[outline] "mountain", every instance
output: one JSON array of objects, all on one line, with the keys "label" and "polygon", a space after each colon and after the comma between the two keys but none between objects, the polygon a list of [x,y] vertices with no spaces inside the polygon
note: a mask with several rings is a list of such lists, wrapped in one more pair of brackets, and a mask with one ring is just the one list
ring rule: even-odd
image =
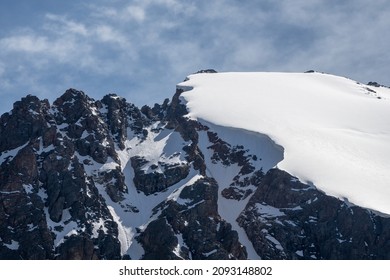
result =
[{"label": "mountain", "polygon": [[12,110],[0,117],[0,259],[390,259],[389,156],[390,120],[390,89],[377,84],[363,85],[348,79],[320,73],[217,73],[213,70],[204,70],[190,76],[179,84],[173,98],[155,106],[139,108],[113,93],[95,101],[80,90],[70,89],[52,103],[30,95],[15,103]]}]

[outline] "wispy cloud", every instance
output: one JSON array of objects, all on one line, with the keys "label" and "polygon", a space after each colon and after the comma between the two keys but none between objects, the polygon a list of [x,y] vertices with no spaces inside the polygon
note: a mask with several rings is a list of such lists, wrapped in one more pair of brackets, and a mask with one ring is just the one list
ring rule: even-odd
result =
[{"label": "wispy cloud", "polygon": [[64,35],[75,34],[83,36],[87,36],[88,35],[88,31],[85,25],[85,24],[72,20],[67,17],[63,15],[59,15],[48,13],[45,16],[46,20],[43,25],[44,29],[60,34]]},{"label": "wispy cloud", "polygon": [[47,50],[49,45],[47,38],[42,36],[24,35],[16,35],[0,40],[0,45],[3,50],[13,52],[11,51],[17,52],[36,53],[43,52]]}]

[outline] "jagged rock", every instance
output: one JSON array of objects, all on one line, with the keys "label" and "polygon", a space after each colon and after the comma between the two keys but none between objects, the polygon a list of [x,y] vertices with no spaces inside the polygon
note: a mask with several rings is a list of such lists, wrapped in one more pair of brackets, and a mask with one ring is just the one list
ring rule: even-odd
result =
[{"label": "jagged rock", "polygon": [[200,70],[196,72],[196,74],[203,73],[217,73],[217,71],[213,69],[203,69],[205,70]]},{"label": "jagged rock", "polygon": [[350,205],[333,197],[327,196],[320,192],[312,186],[303,184],[285,172],[273,168],[267,173],[243,212],[238,219],[239,224],[244,228],[256,251],[264,259],[389,259],[390,220],[356,206]]},{"label": "jagged rock", "polygon": [[57,259],[61,259],[66,260],[70,259],[73,260],[94,260],[98,259],[98,254],[96,250],[92,241],[87,237],[71,235],[65,242],[58,247],[57,254],[58,254]]},{"label": "jagged rock", "polygon": [[120,97],[114,94],[104,96],[102,100],[102,104],[106,105],[107,115],[107,123],[111,133],[119,144],[120,149],[124,149],[124,142],[127,136],[127,128],[129,124],[128,121],[128,111],[130,110],[130,106],[126,103],[126,99]]},{"label": "jagged rock", "polygon": [[249,151],[245,150],[243,146],[237,146],[231,147],[231,145],[220,139],[216,133],[207,130],[207,135],[212,145],[207,148],[213,150],[213,154],[211,158],[214,163],[221,162],[223,165],[228,166],[234,164],[238,164],[241,168],[241,169],[236,179],[238,183],[240,175],[246,175],[252,173],[255,169],[251,162],[253,160],[257,159],[245,154]]},{"label": "jagged rock", "polygon": [[[140,234],[139,239],[146,250],[144,257],[149,258],[176,259],[176,258],[187,259],[246,259],[246,249],[239,243],[237,232],[233,231],[230,226],[219,216],[217,208],[218,187],[215,181],[209,178],[198,179],[194,184],[184,187],[181,191],[176,200],[170,200],[158,207],[163,209],[161,214],[155,221],[148,225],[145,231]],[[151,238],[153,232],[155,233],[157,228],[159,238],[163,238],[164,242],[162,243]]]},{"label": "jagged rock", "polygon": [[143,170],[142,168],[146,162],[143,158],[137,157],[131,157],[131,164],[134,170],[134,177],[133,181],[137,189],[143,192],[148,195],[160,191],[162,191],[171,186],[186,178],[189,172],[189,166],[185,164],[183,165],[168,165],[164,166],[163,172],[156,172],[156,171],[148,173]]},{"label": "jagged rock", "polygon": [[1,117],[0,126],[0,152],[13,149],[22,146],[31,139],[41,135],[46,126],[45,114],[49,107],[49,104],[47,100],[40,101],[37,97],[29,95],[20,101],[15,102],[13,109],[10,114],[8,112]]},{"label": "jagged rock", "polygon": [[252,192],[252,190],[248,189],[246,190],[240,189],[236,187],[230,187],[222,190],[221,195],[222,193],[222,196],[228,199],[241,200],[247,198]]},{"label": "jagged rock", "polygon": [[55,101],[53,105],[56,110],[55,118],[58,125],[65,123],[68,125],[63,130],[70,139],[74,139],[75,143],[75,148],[82,156],[89,155],[96,161],[99,163],[105,163],[110,156],[113,160],[118,160],[115,152],[114,145],[111,136],[108,132],[107,124],[102,119],[98,109],[99,104],[92,99],[85,95],[82,91],[78,91],[73,89],[69,89],[59,98]]},{"label": "jagged rock", "polygon": [[125,178],[119,167],[114,168],[116,169],[111,169],[107,171],[101,172],[100,175],[102,179],[101,183],[105,185],[106,191],[109,196],[114,202],[118,202],[122,200],[123,200],[123,195],[127,190],[125,183]]},{"label": "jagged rock", "polygon": [[146,230],[141,234],[140,239],[143,245],[145,252],[143,259],[151,259],[160,260],[164,259],[171,260],[179,259],[181,258],[174,253],[175,248],[177,245],[177,239],[174,234],[171,227],[163,217],[159,219],[151,222],[148,226]]},{"label": "jagged rock", "polygon": [[[85,175],[84,165],[79,162],[75,156],[77,145],[71,138],[80,136],[81,131],[92,130],[98,133],[108,135],[104,130],[104,125],[97,124],[105,122],[95,118],[93,101],[81,92],[69,90],[56,103],[54,110],[50,110],[50,106],[47,100],[41,101],[37,97],[29,96],[16,103],[12,112],[1,117],[0,122],[0,129],[4,132],[0,136],[0,142],[5,150],[1,152],[0,156],[5,156],[5,161],[0,162],[0,194],[1,198],[0,219],[4,227],[0,227],[0,256],[15,259],[50,259],[55,257],[54,239],[63,229],[63,225],[71,222],[76,224],[80,229],[84,228],[86,244],[92,242],[93,246],[110,247],[101,251],[99,258],[120,258],[117,224],[108,222],[113,219],[103,200],[98,194],[95,186]],[[93,239],[95,229],[90,226],[104,218],[106,233],[100,234],[98,239]],[[87,254],[63,255],[56,253],[57,258],[71,258],[75,257],[90,258]],[[106,153],[116,159],[117,157],[113,148]],[[10,152],[14,145],[19,145],[19,152]],[[59,125],[64,126],[62,121],[67,121],[65,128],[58,129]],[[94,158],[93,150],[85,153]],[[59,224],[54,228],[49,224]],[[96,141],[102,141],[100,136]],[[79,124],[72,123],[79,121]]]},{"label": "jagged rock", "polygon": [[53,241],[50,232],[47,228],[45,214],[43,208],[44,205],[42,199],[37,192],[36,183],[37,185],[38,170],[36,162],[36,158],[32,147],[26,146],[18,152],[11,162],[1,163],[0,174],[0,256],[5,255],[7,259],[43,259],[52,258],[52,253],[51,248]]},{"label": "jagged rock", "polygon": [[367,85],[377,87],[381,87],[381,85],[379,83],[370,81]]},{"label": "jagged rock", "polygon": [[163,120],[165,118],[167,110],[169,103],[169,99],[165,99],[162,105],[156,103],[153,107],[153,108],[148,107],[150,106],[145,105],[141,108],[141,112],[149,119],[155,121]]}]

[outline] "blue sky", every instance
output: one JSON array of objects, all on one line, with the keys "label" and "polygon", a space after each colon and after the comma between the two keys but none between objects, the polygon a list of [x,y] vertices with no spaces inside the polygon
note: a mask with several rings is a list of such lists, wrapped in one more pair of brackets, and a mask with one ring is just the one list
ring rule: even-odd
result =
[{"label": "blue sky", "polygon": [[387,33],[390,26],[390,6],[387,0],[309,0],[248,0],[244,1],[222,0],[89,0],[83,1],[29,0],[1,0],[0,8],[0,113],[11,110],[13,102],[30,93],[52,102],[68,88],[78,88],[97,100],[106,94],[114,92],[139,106],[160,103],[166,98],[171,98],[175,90],[175,85],[188,75],[200,69],[213,68],[219,71],[277,71],[302,72],[311,69],[348,77],[366,83],[373,80],[390,86],[390,60],[390,38]]}]

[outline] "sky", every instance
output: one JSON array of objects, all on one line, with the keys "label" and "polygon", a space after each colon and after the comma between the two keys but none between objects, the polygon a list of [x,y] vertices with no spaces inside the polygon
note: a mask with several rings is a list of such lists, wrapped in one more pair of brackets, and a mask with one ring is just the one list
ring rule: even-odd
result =
[{"label": "sky", "polygon": [[153,105],[173,96],[176,84],[184,80],[186,76],[199,70],[212,68],[220,72],[243,71],[301,72],[313,69],[319,71],[347,77],[363,83],[374,81],[390,86],[390,37],[388,31],[390,24],[390,6],[387,0],[293,0],[245,0],[86,0],[82,1],[36,0],[0,0],[0,113],[10,111],[14,102],[29,94],[48,99],[51,103],[69,88],[80,89],[94,99],[100,99],[108,93],[116,93],[138,106]]}]

